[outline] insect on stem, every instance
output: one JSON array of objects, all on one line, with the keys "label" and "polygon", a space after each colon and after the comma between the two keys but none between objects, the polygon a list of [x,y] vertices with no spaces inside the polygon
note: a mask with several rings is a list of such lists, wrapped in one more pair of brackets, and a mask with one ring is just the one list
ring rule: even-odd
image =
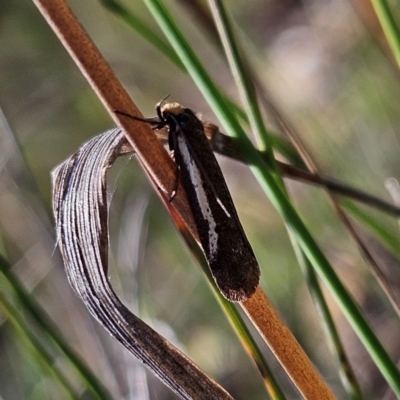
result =
[{"label": "insect on stem", "polygon": [[260,272],[258,264],[251,247],[245,235],[221,170],[204,132],[203,124],[196,116],[193,111],[177,103],[165,103],[165,98],[155,105],[158,118],[143,119],[131,116],[123,112],[117,111],[117,113],[153,125],[155,129],[167,127],[169,148],[174,155],[174,160],[177,166],[177,183],[170,200],[174,197],[178,188],[178,180],[180,175],[189,203],[203,249],[213,277],[222,294],[229,300],[235,302],[246,301],[255,291],[259,282]]}]

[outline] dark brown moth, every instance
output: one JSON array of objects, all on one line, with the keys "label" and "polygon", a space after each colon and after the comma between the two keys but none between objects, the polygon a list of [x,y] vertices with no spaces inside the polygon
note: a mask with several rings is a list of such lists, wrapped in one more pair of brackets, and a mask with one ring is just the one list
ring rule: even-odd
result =
[{"label": "dark brown moth", "polygon": [[228,300],[236,302],[245,301],[255,292],[259,282],[260,272],[258,264],[251,247],[245,235],[221,170],[204,132],[203,124],[196,116],[193,111],[177,103],[166,103],[162,101],[156,106],[158,119],[151,118],[144,120],[158,128],[167,128],[169,133],[168,137],[169,147],[173,153],[192,212],[204,252],[211,271],[217,285],[221,292]]}]

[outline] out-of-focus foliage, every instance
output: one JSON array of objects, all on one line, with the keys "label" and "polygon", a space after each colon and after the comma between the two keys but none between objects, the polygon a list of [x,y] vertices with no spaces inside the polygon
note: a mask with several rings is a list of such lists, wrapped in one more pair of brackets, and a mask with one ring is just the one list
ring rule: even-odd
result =
[{"label": "out-of-focus foliage", "polygon": [[[143,370],[133,357],[107,336],[75,297],[68,284],[55,243],[50,206],[50,171],[90,137],[112,126],[111,121],[88,85],[31,1],[0,2],[0,105],[5,116],[0,122],[0,230],[2,251],[12,263],[14,272],[62,330],[69,342],[85,360],[116,399],[133,398],[149,391],[151,398],[176,398],[166,388]],[[350,3],[342,1],[258,1],[229,2],[248,59],[285,114],[301,133],[301,137],[323,172],[383,198],[390,199],[384,184],[386,178],[399,176],[400,76]],[[110,173],[111,279],[126,303],[154,328],[174,342],[236,398],[263,399],[266,395],[254,366],[249,361],[153,190],[135,160],[124,158]],[[221,163],[244,226],[262,268],[262,286],[340,399],[343,394],[337,374],[336,360],[332,360],[282,222],[257,185],[246,167],[221,157]],[[94,0],[79,2],[68,2],[144,113],[154,116],[154,104],[167,94],[213,121],[213,115],[187,77]],[[398,337],[400,325],[353,243],[339,223],[321,191],[298,183],[289,183],[289,188],[304,218],[340,275],[362,306],[395,360],[400,356]],[[4,318],[0,327],[0,395],[5,399],[63,398],[55,385]],[[229,71],[211,37],[183,2],[169,2],[180,25],[212,74],[225,90],[237,98]],[[368,398],[381,398],[386,389],[384,382],[333,302],[331,307],[360,384]],[[375,216],[393,236],[399,233],[398,221],[375,212]],[[138,1],[124,2],[155,27],[143,4]],[[0,279],[0,291],[12,299],[13,291]],[[67,362],[55,352],[55,365],[62,369]],[[82,390],[81,382],[71,375],[71,383],[77,391]],[[398,287],[399,275],[391,271],[393,284]],[[284,387],[291,386],[278,368]],[[394,272],[398,263],[390,260]]]}]

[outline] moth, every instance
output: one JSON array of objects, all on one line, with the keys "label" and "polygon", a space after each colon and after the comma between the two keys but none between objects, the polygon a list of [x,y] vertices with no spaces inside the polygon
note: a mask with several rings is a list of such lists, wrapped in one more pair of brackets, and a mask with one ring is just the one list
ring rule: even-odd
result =
[{"label": "moth", "polygon": [[156,105],[157,117],[142,120],[153,125],[157,129],[168,128],[168,142],[186,193],[203,249],[213,277],[221,293],[229,300],[235,302],[245,301],[254,293],[258,285],[260,276],[259,266],[240,222],[234,205],[221,170],[204,132],[204,127],[193,111],[177,103],[167,103],[163,100]]}]

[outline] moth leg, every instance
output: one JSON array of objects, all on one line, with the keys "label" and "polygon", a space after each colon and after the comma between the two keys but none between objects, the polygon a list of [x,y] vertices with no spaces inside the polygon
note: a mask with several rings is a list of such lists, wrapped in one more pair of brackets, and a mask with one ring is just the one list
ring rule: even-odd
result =
[{"label": "moth leg", "polygon": [[169,202],[171,202],[173,200],[177,193],[179,184],[180,174],[180,170],[177,164],[175,164],[176,166],[176,177],[174,185]]}]

